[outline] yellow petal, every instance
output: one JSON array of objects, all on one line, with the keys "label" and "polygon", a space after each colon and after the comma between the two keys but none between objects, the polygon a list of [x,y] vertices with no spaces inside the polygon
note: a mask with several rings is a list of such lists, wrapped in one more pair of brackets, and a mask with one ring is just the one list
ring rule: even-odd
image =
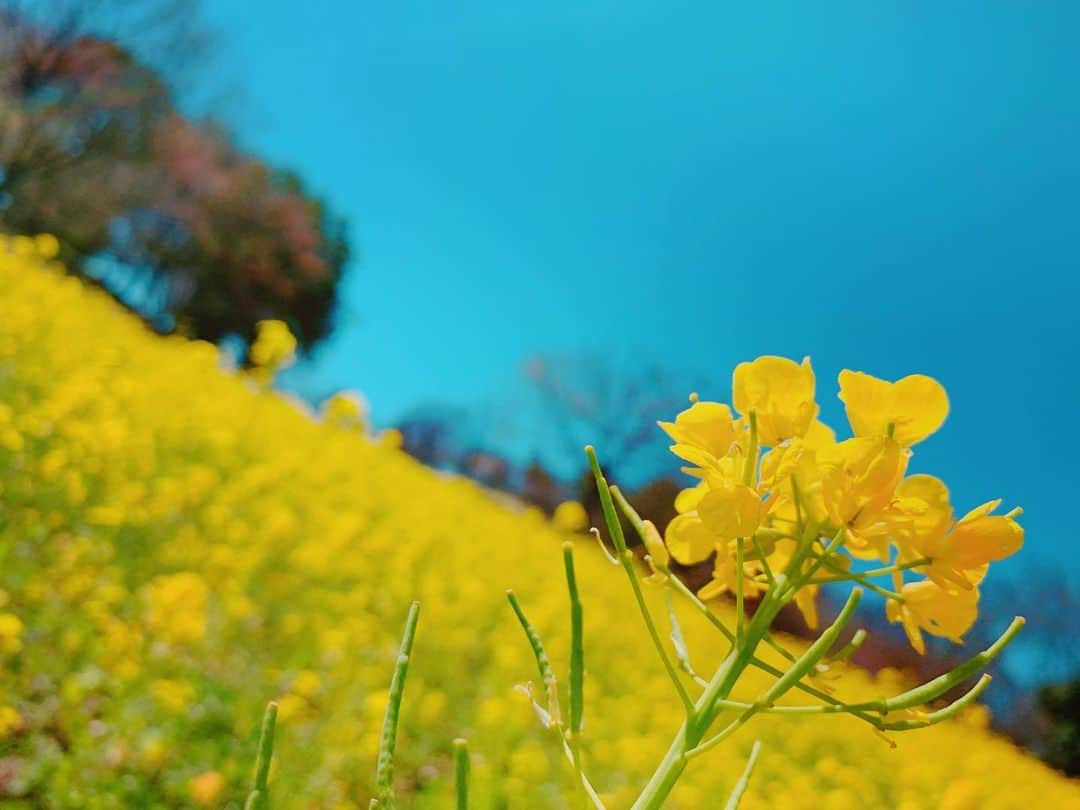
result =
[{"label": "yellow petal", "polygon": [[807,627],[811,630],[816,630],[819,624],[819,620],[817,606],[817,597],[819,586],[806,586],[798,591],[795,598],[796,605],[802,615]]},{"label": "yellow petal", "polygon": [[810,425],[803,438],[804,445],[809,449],[815,450],[835,443],[836,438],[835,431],[827,425],[820,421],[815,419]]},{"label": "yellow petal", "polygon": [[1001,504],[1001,499],[994,499],[983,504],[973,509],[963,516],[959,521],[962,523],[974,520],[990,514]]},{"label": "yellow petal", "polygon": [[925,581],[904,584],[901,592],[905,599],[904,609],[910,612],[921,628],[935,635],[946,637],[958,643],[962,641],[962,636],[972,625],[976,619],[979,594],[977,589],[946,589],[930,581]]},{"label": "yellow petal", "polygon": [[891,383],[861,372],[844,370],[839,374],[840,398],[845,404],[848,419],[856,436],[887,435],[891,426],[893,438],[903,446],[910,446],[924,439],[940,428],[948,414],[949,406],[947,395],[943,387],[934,379],[924,375],[911,375]]},{"label": "yellow petal", "polygon": [[685,445],[702,450],[709,454],[718,458],[727,454],[734,439],[734,430],[731,412],[727,405],[721,403],[700,401],[678,414],[674,423],[660,423],[661,428],[665,430],[678,445]]},{"label": "yellow petal", "polygon": [[1024,541],[1024,529],[1015,521],[1004,516],[987,515],[973,520],[964,520],[958,523],[948,538],[950,546],[949,557],[959,569],[967,569],[1002,560],[1020,550]]},{"label": "yellow petal", "polygon": [[839,397],[844,403],[849,422],[856,437],[885,435],[890,419],[893,401],[891,385],[885,381],[861,372],[854,372],[846,369],[841,371],[838,378],[840,390]]},{"label": "yellow petal", "polygon": [[681,514],[695,510],[702,497],[705,495],[708,490],[707,486],[703,483],[699,483],[698,485],[681,490],[675,498],[674,505],[677,513]]},{"label": "yellow petal", "polygon": [[705,560],[714,550],[718,538],[710,531],[695,513],[677,515],[668,525],[665,534],[666,543],[671,556],[680,563],[689,565]]},{"label": "yellow petal", "polygon": [[923,375],[911,375],[903,378],[894,384],[895,400],[894,438],[903,446],[911,446],[933,434],[942,426],[949,412],[949,403],[944,387],[933,378]]},{"label": "yellow petal", "polygon": [[910,525],[915,535],[914,544],[927,553],[934,553],[928,548],[941,538],[953,522],[953,514],[946,485],[939,479],[933,476],[924,474],[916,474],[904,478],[897,488],[896,495],[905,502],[912,501],[918,506],[906,509]]},{"label": "yellow petal", "polygon": [[742,414],[756,413],[760,440],[763,445],[774,446],[790,438],[805,435],[819,410],[814,400],[815,378],[808,357],[800,364],[787,358],[763,355],[752,362],[739,364],[733,374],[733,399],[736,410]]},{"label": "yellow petal", "polygon": [[748,486],[724,481],[720,481],[704,496],[698,506],[698,514],[705,525],[716,535],[726,540],[752,536],[758,528],[764,515],[764,506],[757,491]]},{"label": "yellow petal", "polygon": [[819,453],[824,472],[822,479],[822,496],[829,515],[838,525],[848,525],[857,517],[864,528],[879,518],[891,502],[906,469],[910,452],[901,448],[898,443],[884,436],[870,438],[856,438],[847,440]]}]

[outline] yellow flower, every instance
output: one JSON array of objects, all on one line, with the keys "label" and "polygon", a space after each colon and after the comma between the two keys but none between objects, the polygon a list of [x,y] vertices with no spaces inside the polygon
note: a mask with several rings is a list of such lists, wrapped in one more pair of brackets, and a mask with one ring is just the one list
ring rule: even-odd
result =
[{"label": "yellow flower", "polygon": [[296,339],[283,321],[277,320],[262,320],[257,323],[256,338],[251,347],[250,354],[252,362],[258,367],[276,371],[294,358],[297,345]]},{"label": "yellow flower", "polygon": [[156,701],[171,714],[179,714],[183,712],[195,701],[196,695],[194,687],[189,682],[171,679],[157,679],[151,685],[151,691]]},{"label": "yellow flower", "polygon": [[703,561],[714,551],[718,538],[705,525],[696,512],[689,512],[676,516],[668,525],[665,532],[666,545],[672,557],[680,563],[688,565]]},{"label": "yellow flower", "polygon": [[23,723],[21,715],[14,707],[3,705],[0,708],[0,739],[4,739],[13,732],[18,730],[22,727]]},{"label": "yellow flower", "polygon": [[22,634],[24,627],[23,623],[15,614],[8,612],[0,613],[0,655],[11,655],[20,651],[23,645]]},{"label": "yellow flower", "polygon": [[861,372],[842,370],[839,376],[840,398],[845,404],[848,419],[856,436],[882,436],[890,434],[902,446],[908,447],[923,440],[940,428],[948,415],[949,403],[945,389],[933,378],[923,375],[911,375],[891,383]]},{"label": "yellow flower", "polygon": [[291,688],[291,692],[295,694],[310,700],[316,695],[321,687],[321,680],[318,674],[311,670],[301,670],[294,679]]},{"label": "yellow flower", "polygon": [[196,804],[202,807],[210,807],[216,804],[225,786],[225,780],[221,773],[214,771],[207,771],[191,779],[188,784],[191,795]]},{"label": "yellow flower", "polygon": [[718,477],[708,481],[709,489],[698,505],[697,512],[705,526],[720,540],[733,540],[737,538],[749,538],[757,531],[765,514],[766,508],[758,492],[752,487],[722,479]]},{"label": "yellow flower", "polygon": [[147,588],[148,609],[146,619],[149,628],[158,633],[166,640],[178,644],[193,644],[201,641],[205,633],[207,620],[206,611],[209,589],[204,579],[194,572],[186,571],[154,578]]},{"label": "yellow flower", "polygon": [[49,259],[55,258],[58,255],[60,247],[58,240],[51,234],[43,233],[36,236],[34,240],[36,251],[42,258]]},{"label": "yellow flower", "polygon": [[772,356],[762,356],[753,361],[739,364],[733,374],[733,399],[736,410],[745,416],[752,412],[756,412],[760,443],[767,446],[775,446],[788,439],[805,435],[817,415],[818,407],[814,401],[815,377],[808,357],[799,364],[787,358]]},{"label": "yellow flower", "polygon": [[682,490],[675,496],[674,505],[677,513],[681,514],[696,510],[698,504],[708,490],[707,484],[703,481],[694,486]]},{"label": "yellow flower", "polygon": [[888,530],[886,509],[891,505],[897,488],[904,474],[910,454],[895,441],[884,436],[850,439],[818,453],[824,471],[822,479],[822,500],[829,518],[837,525],[847,528],[849,548],[853,553],[859,554],[868,550],[886,560],[888,556]]},{"label": "yellow flower", "polygon": [[919,552],[933,561],[927,568],[927,576],[943,585],[950,584],[965,588],[969,588],[981,582],[990,563],[1002,560],[1020,550],[1024,541],[1024,529],[1010,516],[989,514],[1001,503],[996,499],[974,509],[952,526],[951,531],[917,535],[912,543]]},{"label": "yellow flower", "polygon": [[660,426],[676,443],[670,448],[674,454],[692,463],[704,465],[711,459],[719,459],[727,455],[734,440],[735,434],[731,412],[727,405],[714,402],[700,401],[678,414],[674,423],[660,422]]},{"label": "yellow flower", "polygon": [[[713,599],[727,593],[734,593],[738,586],[738,570],[737,559],[730,550],[729,543],[718,547],[711,580],[697,592],[703,600]],[[744,562],[742,574],[744,595],[754,595],[763,591],[764,587],[750,578],[762,570],[759,561]]]},{"label": "yellow flower", "polygon": [[582,532],[587,528],[589,521],[587,512],[581,503],[573,500],[560,503],[555,509],[552,520],[554,524],[560,531],[569,532]]},{"label": "yellow flower", "polygon": [[343,428],[364,428],[366,424],[368,411],[367,403],[361,395],[355,392],[339,392],[328,398],[323,404],[321,411],[324,422]]},{"label": "yellow flower", "polygon": [[[926,545],[929,538],[939,535],[944,535],[953,521],[953,514],[948,490],[943,482],[934,476],[923,474],[916,474],[904,478],[897,487],[896,494],[899,500],[903,516],[898,522],[901,527],[906,529],[912,534],[914,543],[918,546]],[[926,538],[920,542],[917,538]]]},{"label": "yellow flower", "polygon": [[959,569],[969,569],[1002,560],[1020,550],[1024,541],[1024,530],[1011,516],[991,514],[1002,502],[998,499],[988,502],[972,510],[959,520],[948,536],[948,546],[945,557]]},{"label": "yellow flower", "polygon": [[964,589],[960,588],[946,589],[928,579],[904,584],[900,590],[903,602],[891,600],[886,604],[886,613],[890,621],[901,623],[914,649],[921,654],[925,654],[925,645],[921,631],[948,638],[957,643],[961,643],[963,634],[970,628],[976,619],[979,594],[976,588]]}]

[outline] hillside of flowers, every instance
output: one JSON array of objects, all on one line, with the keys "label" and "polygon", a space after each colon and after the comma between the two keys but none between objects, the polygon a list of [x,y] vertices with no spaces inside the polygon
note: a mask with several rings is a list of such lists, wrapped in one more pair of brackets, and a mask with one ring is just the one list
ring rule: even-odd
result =
[{"label": "hillside of flowers", "polygon": [[[632,594],[587,535],[562,533],[536,510],[516,506],[467,481],[430,471],[397,449],[394,432],[371,437],[340,408],[318,413],[271,390],[263,376],[227,369],[212,344],[155,335],[105,294],[70,277],[49,259],[55,246],[48,237],[0,242],[0,803],[17,808],[240,807],[249,786],[260,717],[268,698],[280,703],[272,785],[275,808],[366,808],[370,799],[388,685],[409,604],[419,599],[422,611],[400,722],[395,773],[401,807],[453,808],[452,740],[467,736],[472,757],[472,808],[558,808],[571,806],[573,774],[516,684],[535,678],[535,663],[504,597],[513,587],[560,666],[568,656],[569,618],[561,561],[563,540],[575,539],[587,644],[584,753],[592,780],[610,808],[628,805],[678,727],[678,701],[637,620]],[[671,808],[717,807],[738,777],[755,736],[763,753],[742,806],[751,810],[902,808],[908,810],[999,808],[1080,806],[1080,788],[988,730],[986,711],[976,706],[955,719],[890,740],[848,716],[761,715],[753,732],[694,762],[668,803]],[[820,678],[824,687],[852,699],[873,700],[902,686],[900,674],[841,669]],[[676,604],[686,640],[702,670],[717,664],[723,641],[686,605]],[[752,673],[743,688],[758,691],[765,681]]]}]

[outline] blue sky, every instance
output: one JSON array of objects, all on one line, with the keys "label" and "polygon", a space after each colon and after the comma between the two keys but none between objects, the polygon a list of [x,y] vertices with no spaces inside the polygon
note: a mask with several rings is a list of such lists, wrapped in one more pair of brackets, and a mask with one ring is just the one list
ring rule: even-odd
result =
[{"label": "blue sky", "polygon": [[313,0],[305,2],[207,0],[207,13],[223,33],[226,63],[246,87],[248,102],[234,120],[243,142],[275,161],[296,168],[350,220],[360,257],[346,280],[339,330],[289,381],[305,391],[360,388],[383,424],[429,401],[467,404],[494,397],[514,383],[521,360],[536,350],[620,349],[714,381],[703,394],[726,398],[733,365],[763,353],[813,357],[826,419],[842,422],[834,381],[844,366],[891,378],[918,371],[941,379],[954,407],[945,429],[919,448],[913,467],[943,475],[961,511],[998,494],[1027,508],[1029,552],[1049,561],[1079,548],[1059,515],[1077,500],[1080,396],[1075,325],[1080,215],[1080,63],[1074,50],[1080,5],[1067,2],[757,3],[378,3]]}]

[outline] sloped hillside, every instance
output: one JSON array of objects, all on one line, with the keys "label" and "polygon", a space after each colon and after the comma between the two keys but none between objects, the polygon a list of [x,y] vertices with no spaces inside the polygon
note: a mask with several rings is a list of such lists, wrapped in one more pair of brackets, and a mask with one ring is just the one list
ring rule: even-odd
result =
[{"label": "sloped hillside", "polygon": [[[412,599],[422,601],[421,620],[403,714],[397,773],[409,807],[450,808],[449,758],[453,736],[470,738],[477,808],[562,808],[567,776],[559,751],[513,686],[535,676],[529,650],[505,603],[504,589],[514,587],[564,670],[568,622],[557,533],[536,513],[496,503],[472,483],[431,472],[381,440],[325,422],[245,376],[223,370],[212,345],[154,336],[106,296],[69,278],[38,255],[35,241],[22,239],[0,246],[0,795],[19,807],[74,808],[237,806],[250,773],[257,722],[267,698],[281,699],[278,757],[272,782],[277,808],[367,808],[378,729],[403,618]],[[730,745],[695,762],[671,807],[716,808],[738,774],[755,737],[765,744],[745,808],[989,808],[1080,807],[1080,789],[984,729],[986,718],[976,711],[957,721],[903,736],[894,750],[849,717],[755,719]],[[679,721],[678,703],[645,641],[624,580],[583,537],[579,555],[587,634],[586,755],[594,782],[615,807],[625,806],[664,750]],[[723,653],[722,642],[683,610],[687,638],[701,669]],[[853,670],[828,685],[850,697],[874,697],[896,688]]]}]

